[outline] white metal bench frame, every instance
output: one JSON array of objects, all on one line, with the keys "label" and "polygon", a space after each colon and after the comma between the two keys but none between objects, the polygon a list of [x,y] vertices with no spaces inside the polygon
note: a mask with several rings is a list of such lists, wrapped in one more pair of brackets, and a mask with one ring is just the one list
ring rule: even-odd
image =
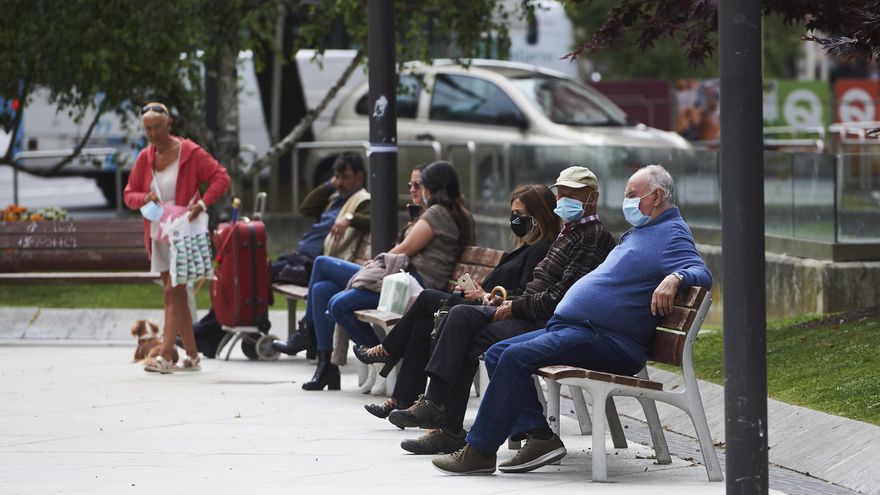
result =
[{"label": "white metal bench frame", "polygon": [[[687,331],[683,347],[681,367],[685,387],[672,391],[660,390],[582,377],[567,377],[556,379],[544,377],[547,387],[547,417],[552,429],[558,433],[559,429],[560,397],[560,385],[570,385],[582,432],[590,429],[593,437],[592,454],[592,481],[607,481],[605,434],[606,424],[611,430],[614,447],[626,447],[613,399],[617,395],[637,398],[643,407],[654,445],[658,464],[669,464],[671,459],[654,401],[661,401],[674,406],[687,413],[693,424],[710,481],[721,481],[723,476],[708,426],[698,385],[693,369],[693,345],[711,304],[711,298],[707,290]],[[606,414],[594,414],[591,423],[586,411],[586,403],[582,391],[589,395],[594,406],[604,403]],[[635,377],[649,380],[647,369],[643,368]]]}]

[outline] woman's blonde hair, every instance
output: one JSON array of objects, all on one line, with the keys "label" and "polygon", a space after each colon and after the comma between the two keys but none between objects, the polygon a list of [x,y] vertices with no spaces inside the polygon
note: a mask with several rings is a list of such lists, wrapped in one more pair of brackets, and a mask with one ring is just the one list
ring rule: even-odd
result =
[{"label": "woman's blonde hair", "polygon": [[143,119],[147,117],[161,117],[165,119],[170,119],[170,113],[167,106],[160,102],[149,102],[142,107],[141,112],[141,120],[143,123]]}]

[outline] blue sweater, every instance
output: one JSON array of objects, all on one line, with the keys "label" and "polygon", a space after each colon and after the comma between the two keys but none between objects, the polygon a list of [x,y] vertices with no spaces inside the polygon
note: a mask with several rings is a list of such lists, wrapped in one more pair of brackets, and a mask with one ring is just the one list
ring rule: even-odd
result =
[{"label": "blue sweater", "polygon": [[672,207],[644,226],[632,229],[622,236],[619,243],[600,266],[580,279],[568,290],[553,315],[572,325],[588,326],[610,332],[622,346],[631,350],[632,357],[644,361],[647,357],[654,332],[661,316],[652,316],[650,307],[653,292],[665,277],[678,270],[684,277],[680,289],[695,285],[708,288],[712,285],[712,276],[696,249],[691,233],[677,209]]}]

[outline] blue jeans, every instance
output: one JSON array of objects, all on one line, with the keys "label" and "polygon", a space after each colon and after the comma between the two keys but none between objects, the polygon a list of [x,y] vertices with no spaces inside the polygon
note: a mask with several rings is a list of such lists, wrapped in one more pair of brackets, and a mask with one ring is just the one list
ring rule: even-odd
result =
[{"label": "blue jeans", "polygon": [[334,325],[327,312],[332,297],[344,291],[349,280],[361,267],[360,265],[328,256],[319,256],[314,262],[310,279],[305,318],[313,321],[315,327],[318,350],[331,350]]},{"label": "blue jeans", "polygon": [[532,373],[542,366],[561,364],[620,374],[634,374],[642,368],[646,359],[641,352],[632,353],[631,347],[620,342],[613,332],[573,324],[554,317],[547,324],[546,328],[533,331],[494,344],[485,354],[485,362],[490,378],[489,386],[480,404],[475,421],[467,436],[467,442],[479,451],[488,454],[495,453],[509,436],[523,433],[536,428],[549,428],[536,394]]}]

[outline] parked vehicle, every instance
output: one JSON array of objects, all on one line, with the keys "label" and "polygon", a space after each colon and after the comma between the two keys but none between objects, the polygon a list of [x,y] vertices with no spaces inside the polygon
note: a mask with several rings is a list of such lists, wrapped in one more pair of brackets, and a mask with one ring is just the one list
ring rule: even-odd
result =
[{"label": "parked vehicle", "polygon": [[[464,190],[475,194],[474,199],[498,191],[500,182],[499,157],[507,145],[522,145],[530,149],[547,145],[564,151],[558,156],[546,155],[533,157],[533,166],[558,168],[569,163],[572,157],[564,152],[566,146],[615,148],[690,149],[690,144],[677,134],[656,129],[631,121],[623,111],[603,95],[560,72],[520,63],[492,60],[472,60],[467,68],[447,60],[440,60],[431,65],[408,63],[401,74],[397,99],[397,130],[399,144],[399,170],[408,170],[413,164],[433,160],[434,152],[428,147],[411,148],[406,142],[438,142],[446,158],[452,148],[464,149],[464,144],[471,140],[477,144],[476,171],[466,170],[469,160],[452,159],[461,174]],[[316,138],[316,142],[363,141],[369,137],[369,108],[367,83],[363,82],[348,94],[337,107],[330,123]],[[311,186],[329,177],[332,163],[340,149],[311,149],[300,172],[305,185]],[[401,191],[405,191],[406,174],[399,173]],[[500,191],[499,197],[505,198],[509,191]]]}]

